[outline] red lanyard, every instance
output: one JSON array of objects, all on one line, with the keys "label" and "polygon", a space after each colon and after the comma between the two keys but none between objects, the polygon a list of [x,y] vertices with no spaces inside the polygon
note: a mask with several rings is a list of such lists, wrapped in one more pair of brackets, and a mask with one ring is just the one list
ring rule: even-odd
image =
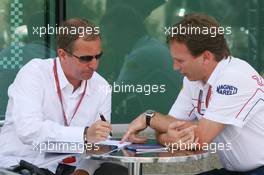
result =
[{"label": "red lanyard", "polygon": [[56,83],[57,93],[60,100],[63,114],[64,120],[64,124],[65,126],[69,126],[77,111],[83,99],[84,95],[86,91],[87,84],[87,80],[85,83],[85,88],[78,103],[77,104],[74,112],[73,115],[70,120],[70,123],[68,123],[66,115],[63,104],[62,100],[62,96],[60,86],[57,72],[57,68],[56,59],[54,59],[54,66],[53,68],[55,80]]},{"label": "red lanyard", "polygon": [[[201,104],[203,95],[203,91],[201,90],[200,90],[198,98],[198,101],[197,110],[200,115],[204,115],[201,113]],[[207,108],[208,108],[209,102],[211,95],[211,84],[208,89],[205,103],[206,107]]]},{"label": "red lanyard", "polygon": [[212,88],[210,84],[209,86],[206,98],[206,108],[208,108],[209,102],[211,95],[211,88]]}]

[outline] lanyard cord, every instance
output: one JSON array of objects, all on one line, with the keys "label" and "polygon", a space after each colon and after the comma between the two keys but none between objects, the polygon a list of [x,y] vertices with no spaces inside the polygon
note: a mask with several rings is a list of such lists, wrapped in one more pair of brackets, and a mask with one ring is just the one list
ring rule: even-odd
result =
[{"label": "lanyard cord", "polygon": [[[199,114],[203,115],[201,112],[201,104],[203,95],[203,91],[201,90],[200,90],[198,98],[198,104],[197,109]],[[205,102],[206,108],[208,108],[209,102],[211,95],[211,87],[212,89],[211,84],[208,89]]]},{"label": "lanyard cord", "polygon": [[56,59],[54,59],[54,65],[53,70],[56,84],[57,92],[61,105],[63,114],[64,121],[64,125],[67,126],[69,126],[72,120],[77,112],[78,109],[83,99],[84,95],[86,91],[87,85],[87,80],[85,83],[85,88],[78,103],[77,104],[74,112],[72,117],[71,118],[69,123],[68,123],[66,115],[63,104],[62,100],[62,96],[60,86],[57,72],[57,68]]},{"label": "lanyard cord", "polygon": [[208,108],[209,102],[211,95],[211,90],[212,86],[210,85],[208,89],[208,90],[206,98],[206,108]]}]

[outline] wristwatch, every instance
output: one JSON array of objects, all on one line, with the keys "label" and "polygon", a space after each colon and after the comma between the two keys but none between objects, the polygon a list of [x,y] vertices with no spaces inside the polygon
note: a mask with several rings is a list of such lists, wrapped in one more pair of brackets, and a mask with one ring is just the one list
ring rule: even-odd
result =
[{"label": "wristwatch", "polygon": [[146,117],[146,125],[149,126],[150,126],[150,122],[152,118],[153,116],[154,118],[155,112],[154,110],[146,110],[148,111],[144,111],[146,112],[144,113]]}]

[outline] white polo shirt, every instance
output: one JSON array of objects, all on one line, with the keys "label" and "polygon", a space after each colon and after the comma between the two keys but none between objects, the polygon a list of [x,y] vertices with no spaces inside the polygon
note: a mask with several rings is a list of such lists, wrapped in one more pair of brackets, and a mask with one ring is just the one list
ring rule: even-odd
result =
[{"label": "white polo shirt", "polygon": [[[226,125],[225,129],[219,134],[215,140],[217,143],[230,144],[231,149],[218,150],[219,156],[224,167],[229,170],[238,171],[247,171],[264,165],[264,151],[262,150],[264,147],[264,81],[262,77],[246,62],[237,58],[230,57],[219,62],[208,80],[207,84],[197,81],[189,81],[186,77],[184,78],[183,87],[177,99],[168,114],[179,119],[188,120],[200,119],[203,117],[209,120],[221,123]],[[212,87],[212,93],[209,102],[208,108],[207,109],[205,103],[209,85]],[[201,102],[201,106],[200,111],[198,108],[198,102]]]},{"label": "white polo shirt", "polygon": [[82,142],[84,129],[85,126],[91,126],[95,121],[100,120],[99,113],[104,114],[106,120],[110,121],[111,109],[111,93],[109,85],[98,73],[94,72],[93,76],[87,82],[87,87],[86,92],[74,118],[71,120],[73,114],[76,106],[84,90],[85,84],[84,80],[80,87],[73,92],[73,87],[68,81],[62,69],[59,58],[56,58],[58,76],[63,100],[63,104],[68,121],[72,120],[69,127],[64,126],[64,122],[61,104],[57,92],[53,69],[53,59],[34,59],[27,64],[20,70],[15,79],[8,89],[8,93],[9,99],[6,114],[5,123],[1,131],[0,138],[0,165],[5,167],[13,165],[18,163],[21,158],[37,164],[41,163],[43,155],[33,150],[33,143],[47,141],[59,141]]}]

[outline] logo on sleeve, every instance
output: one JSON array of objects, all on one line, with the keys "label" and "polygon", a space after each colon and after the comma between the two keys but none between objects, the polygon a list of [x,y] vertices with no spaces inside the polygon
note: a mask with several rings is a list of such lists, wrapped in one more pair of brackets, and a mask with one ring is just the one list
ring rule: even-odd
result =
[{"label": "logo on sleeve", "polygon": [[264,82],[263,78],[259,75],[253,75],[252,78],[258,82],[256,83],[260,86],[264,86]]},{"label": "logo on sleeve", "polygon": [[217,91],[219,94],[228,95],[232,95],[237,93],[238,89],[236,87],[229,85],[221,85],[217,86]]}]

